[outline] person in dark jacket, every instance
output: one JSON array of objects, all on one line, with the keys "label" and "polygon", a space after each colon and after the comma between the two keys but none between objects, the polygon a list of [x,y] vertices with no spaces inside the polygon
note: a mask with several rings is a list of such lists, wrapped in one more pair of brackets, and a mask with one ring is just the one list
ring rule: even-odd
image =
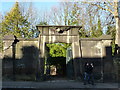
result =
[{"label": "person in dark jacket", "polygon": [[88,83],[88,73],[89,63],[86,62],[84,66],[84,84],[85,86],[87,81]]},{"label": "person in dark jacket", "polygon": [[90,82],[93,86],[94,84],[93,71],[93,63],[85,63],[84,68],[84,72],[85,70],[84,75],[84,85],[86,85],[87,81],[90,85]]}]

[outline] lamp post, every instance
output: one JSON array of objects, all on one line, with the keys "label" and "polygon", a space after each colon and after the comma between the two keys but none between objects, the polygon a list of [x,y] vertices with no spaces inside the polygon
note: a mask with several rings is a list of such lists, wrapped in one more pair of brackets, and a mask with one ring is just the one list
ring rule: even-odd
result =
[{"label": "lamp post", "polygon": [[15,59],[16,49],[16,45],[18,41],[19,43],[19,41],[15,35],[14,37],[14,42],[12,44],[12,50],[13,62],[13,80],[15,80]]}]

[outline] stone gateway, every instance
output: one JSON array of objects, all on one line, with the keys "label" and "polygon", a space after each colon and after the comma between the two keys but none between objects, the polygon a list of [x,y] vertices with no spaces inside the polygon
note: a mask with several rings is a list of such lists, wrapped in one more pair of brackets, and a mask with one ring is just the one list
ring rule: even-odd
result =
[{"label": "stone gateway", "polygon": [[[110,36],[106,35],[104,35],[98,38],[80,38],[79,35],[79,31],[81,28],[81,26],[49,26],[42,26],[38,25],[37,28],[40,32],[39,36],[38,38],[30,39],[18,38],[19,42],[16,45],[15,50],[15,54],[14,52],[16,64],[15,66],[16,68],[16,73],[24,72],[30,74],[28,73],[32,73],[31,70],[33,70],[35,75],[37,73],[36,77],[43,77],[44,75],[46,63],[45,62],[46,48],[46,44],[59,43],[67,43],[72,45],[66,50],[67,54],[66,59],[66,77],[76,79],[81,79],[82,81],[83,75],[83,69],[85,62],[91,62],[93,63],[95,68],[94,71],[95,79],[100,81],[113,80],[115,79],[113,64],[112,53],[111,43],[112,39]],[[3,75],[12,75],[13,69],[12,58],[13,60],[13,51],[12,46],[11,46],[14,40],[14,39],[12,36],[11,38],[5,37],[3,41],[4,42],[4,46],[3,67]],[[27,68],[28,69],[23,69],[21,68]],[[22,69],[22,71],[20,71],[20,69]]]}]

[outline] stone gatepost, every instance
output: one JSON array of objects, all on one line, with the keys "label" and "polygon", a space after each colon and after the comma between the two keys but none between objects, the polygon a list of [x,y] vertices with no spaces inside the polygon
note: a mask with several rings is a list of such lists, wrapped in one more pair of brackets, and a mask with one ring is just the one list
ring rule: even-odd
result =
[{"label": "stone gatepost", "polygon": [[40,73],[44,74],[44,70],[45,62],[44,64],[45,60],[44,62],[45,58],[45,44],[48,43],[70,43],[72,47],[73,57],[74,74],[75,78],[76,77],[80,75],[79,72],[80,74],[79,59],[81,54],[80,53],[79,39],[79,35],[78,30],[82,27],[80,26],[37,26],[37,27],[40,32],[39,38],[39,42],[40,58]]}]

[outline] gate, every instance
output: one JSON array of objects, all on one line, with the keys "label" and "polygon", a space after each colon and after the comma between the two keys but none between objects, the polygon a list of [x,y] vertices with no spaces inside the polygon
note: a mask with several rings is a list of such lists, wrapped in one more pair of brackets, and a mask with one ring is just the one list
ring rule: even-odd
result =
[{"label": "gate", "polygon": [[74,77],[74,69],[72,68],[74,68],[73,64],[73,60],[72,49],[71,47],[68,47],[66,53],[66,73],[68,78],[70,78]]}]

